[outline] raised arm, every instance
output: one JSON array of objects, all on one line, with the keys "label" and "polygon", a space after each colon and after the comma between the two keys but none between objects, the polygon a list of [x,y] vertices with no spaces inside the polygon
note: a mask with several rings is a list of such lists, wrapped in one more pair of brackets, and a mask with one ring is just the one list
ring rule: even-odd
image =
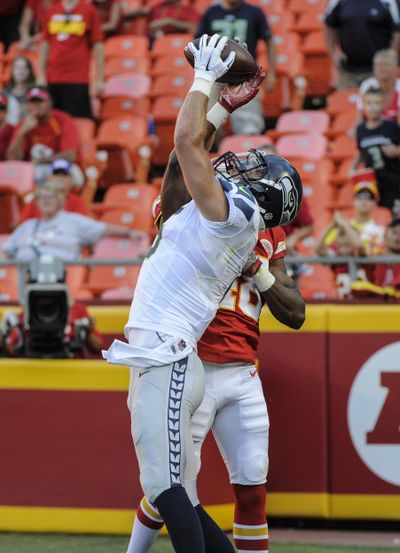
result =
[{"label": "raised arm", "polygon": [[232,52],[224,62],[221,58],[221,53],[228,39],[215,34],[209,39],[207,35],[202,35],[198,50],[191,42],[189,46],[194,56],[195,77],[194,82],[186,98],[178,116],[174,138],[176,153],[182,172],[186,188],[205,218],[215,221],[225,221],[228,216],[228,205],[222,187],[217,183],[205,144],[205,139],[207,131],[207,123],[206,114],[208,99],[213,85],[216,80],[228,71],[235,57]]}]

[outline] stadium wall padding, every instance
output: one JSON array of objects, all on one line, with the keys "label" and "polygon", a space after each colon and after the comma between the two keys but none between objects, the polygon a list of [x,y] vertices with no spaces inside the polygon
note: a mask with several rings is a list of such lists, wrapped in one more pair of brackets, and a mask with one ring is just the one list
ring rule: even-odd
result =
[{"label": "stadium wall padding", "polygon": [[[271,421],[267,511],[270,516],[400,520],[400,306],[313,305],[307,307],[307,321],[299,332],[281,326],[267,311],[262,312],[259,365]],[[127,368],[109,365],[98,360],[40,360],[0,359],[0,531],[130,533],[135,508],[142,496],[138,476],[138,469],[130,436],[130,422],[126,402],[129,373]],[[199,485],[200,498],[221,526],[229,530],[232,525],[233,499],[225,469],[213,439],[209,435],[204,446]],[[127,317],[128,307],[95,306],[89,309],[109,344],[113,336],[120,336]]]}]

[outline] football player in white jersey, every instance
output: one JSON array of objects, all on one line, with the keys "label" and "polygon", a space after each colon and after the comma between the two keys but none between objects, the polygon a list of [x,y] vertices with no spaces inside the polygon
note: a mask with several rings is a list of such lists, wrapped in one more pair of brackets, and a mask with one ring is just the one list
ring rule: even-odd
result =
[{"label": "football player in white jersey", "polygon": [[[267,205],[269,192],[279,194],[282,199],[281,204],[290,207],[290,220],[297,213],[301,200],[301,179],[290,189],[270,180],[255,178],[260,172],[258,158],[248,169],[256,189],[253,194],[241,181],[214,172],[205,146],[207,101],[214,82],[227,72],[233,60],[233,53],[224,62],[220,55],[228,39],[215,36],[201,38],[198,50],[191,42],[190,47],[194,56],[195,79],[178,116],[175,132],[175,147],[185,184],[193,200],[172,216],[162,227],[141,269],[125,331],[129,344],[115,340],[104,356],[110,363],[130,365],[134,374],[128,398],[132,419],[132,433],[139,464],[141,485],[146,496],[157,508],[166,524],[176,553],[205,553],[204,531],[219,531],[209,518],[200,519],[185,490],[184,484],[196,480],[196,467],[190,419],[202,400],[204,393],[204,368],[196,352],[197,342],[216,313],[219,304],[233,280],[240,274],[255,245],[261,222],[270,226],[280,224],[282,213],[275,213],[272,205]],[[233,551],[225,541],[220,551]]]}]

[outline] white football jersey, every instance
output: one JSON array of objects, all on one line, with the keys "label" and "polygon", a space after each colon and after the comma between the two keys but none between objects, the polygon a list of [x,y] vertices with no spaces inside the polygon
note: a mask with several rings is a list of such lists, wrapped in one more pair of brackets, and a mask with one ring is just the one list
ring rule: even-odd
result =
[{"label": "white football jersey", "polygon": [[197,342],[213,318],[224,295],[241,271],[256,243],[259,229],[260,219],[259,209],[255,199],[247,188],[219,178],[229,203],[229,216],[226,222],[212,222],[203,217],[194,201],[188,203],[166,221],[160,230],[148,255],[142,266],[130,310],[129,320],[125,328],[126,337],[130,329],[139,329],[150,330],[184,340],[187,346],[196,347]]}]

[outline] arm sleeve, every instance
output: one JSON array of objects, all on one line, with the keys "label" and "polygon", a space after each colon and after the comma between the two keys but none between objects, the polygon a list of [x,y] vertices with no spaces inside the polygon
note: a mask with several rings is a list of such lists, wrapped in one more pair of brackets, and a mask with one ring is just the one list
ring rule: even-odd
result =
[{"label": "arm sleeve", "polygon": [[73,224],[77,223],[77,230],[80,242],[82,246],[93,245],[97,243],[100,239],[104,233],[106,227],[105,223],[98,221],[82,215],[76,214],[71,214],[74,218]]},{"label": "arm sleeve", "polygon": [[263,40],[269,40],[272,36],[272,32],[266,17],[264,13],[260,8],[256,8],[257,12],[256,19],[256,38]]}]

